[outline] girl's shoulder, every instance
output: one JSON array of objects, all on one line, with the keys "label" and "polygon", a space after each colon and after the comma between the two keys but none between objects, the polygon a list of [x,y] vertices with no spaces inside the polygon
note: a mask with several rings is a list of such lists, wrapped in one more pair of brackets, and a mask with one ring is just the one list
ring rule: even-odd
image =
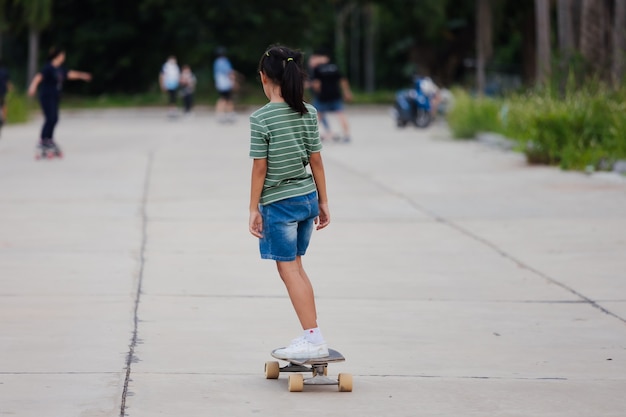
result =
[{"label": "girl's shoulder", "polygon": [[262,107],[256,110],[252,113],[250,117],[253,118],[259,118],[266,114],[268,111],[271,103],[267,103]]},{"label": "girl's shoulder", "polygon": [[268,102],[262,107],[258,109],[252,114],[257,117],[260,117],[270,115],[274,115],[278,113],[282,113],[289,109],[289,107],[286,103],[282,102],[279,103],[275,102]]},{"label": "girl's shoulder", "polygon": [[307,109],[309,113],[310,114],[315,116],[317,115],[317,111],[315,107],[311,104],[306,102],[304,102],[304,104]]}]

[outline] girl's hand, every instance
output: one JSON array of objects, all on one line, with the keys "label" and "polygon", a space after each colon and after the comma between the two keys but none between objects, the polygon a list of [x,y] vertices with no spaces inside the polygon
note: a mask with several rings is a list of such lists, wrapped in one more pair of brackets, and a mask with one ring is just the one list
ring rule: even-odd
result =
[{"label": "girl's hand", "polygon": [[315,220],[315,224],[317,224],[317,228],[315,229],[319,230],[327,226],[330,222],[330,212],[327,203],[320,203],[319,206],[319,215]]},{"label": "girl's hand", "polygon": [[263,222],[261,214],[258,210],[254,210],[250,212],[249,223],[249,230],[252,235],[258,238],[262,238],[263,237],[262,233],[263,229]]}]

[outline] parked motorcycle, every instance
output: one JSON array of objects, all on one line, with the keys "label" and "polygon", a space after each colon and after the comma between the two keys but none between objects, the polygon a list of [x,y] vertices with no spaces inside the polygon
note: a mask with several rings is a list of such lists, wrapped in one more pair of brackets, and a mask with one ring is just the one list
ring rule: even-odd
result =
[{"label": "parked motorcycle", "polygon": [[402,128],[410,123],[420,128],[424,128],[428,126],[432,120],[431,115],[431,105],[429,97],[423,93],[420,87],[420,82],[415,82],[415,88],[397,91],[393,111],[397,126]]}]

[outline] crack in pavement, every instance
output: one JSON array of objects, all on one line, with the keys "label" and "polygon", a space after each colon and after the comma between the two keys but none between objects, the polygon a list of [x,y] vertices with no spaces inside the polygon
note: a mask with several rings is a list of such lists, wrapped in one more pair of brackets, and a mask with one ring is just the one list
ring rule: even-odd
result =
[{"label": "crack in pavement", "polygon": [[148,158],[145,173],[143,192],[141,203],[141,224],[142,234],[139,257],[139,270],[137,286],[134,303],[133,322],[133,331],[130,345],[126,360],[126,373],[121,400],[120,413],[120,417],[125,417],[126,399],[129,393],[128,388],[130,380],[132,365],[135,361],[135,351],[138,341],[138,309],[141,296],[145,265],[146,255],[148,217],[147,216],[147,204],[154,159],[154,150],[148,154]]},{"label": "crack in pavement", "polygon": [[415,201],[410,197],[403,193],[394,189],[372,177],[372,176],[357,170],[336,159],[331,157],[334,163],[345,170],[368,181],[386,193],[395,196],[409,204],[413,208],[437,222],[445,225],[491,249],[520,268],[524,269],[539,277],[544,279],[553,284],[558,286],[579,298],[581,302],[589,305],[612,317],[613,317],[626,324],[626,318],[614,313],[601,305],[596,301],[541,271],[535,268],[514,256],[487,239],[467,229],[440,215]]}]

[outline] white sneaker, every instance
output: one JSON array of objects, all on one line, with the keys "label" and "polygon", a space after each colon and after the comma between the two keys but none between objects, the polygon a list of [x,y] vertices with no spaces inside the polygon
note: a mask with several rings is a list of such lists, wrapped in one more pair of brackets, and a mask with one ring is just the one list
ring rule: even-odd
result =
[{"label": "white sneaker", "polygon": [[305,340],[304,336],[300,336],[296,338],[291,340],[290,345],[292,345],[298,343],[302,340]]},{"label": "white sneaker", "polygon": [[313,344],[302,337],[300,338],[294,339],[288,347],[277,349],[274,351],[274,355],[278,358],[283,359],[306,359],[321,358],[329,356],[328,348],[326,343],[318,344]]}]

